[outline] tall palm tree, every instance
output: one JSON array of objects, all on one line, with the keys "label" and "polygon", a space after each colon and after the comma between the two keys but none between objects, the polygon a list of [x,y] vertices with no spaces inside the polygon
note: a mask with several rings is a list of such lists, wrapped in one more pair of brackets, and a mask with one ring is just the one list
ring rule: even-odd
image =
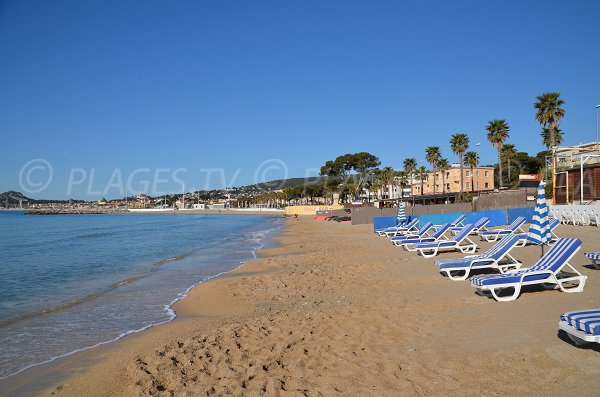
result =
[{"label": "tall palm tree", "polygon": [[505,161],[507,161],[508,185],[509,184],[510,185],[512,181],[511,178],[511,161],[516,157],[517,153],[514,144],[505,144],[502,149],[502,153],[501,154]]},{"label": "tall palm tree", "polygon": [[447,193],[446,192],[446,182],[445,175],[446,171],[450,168],[450,164],[448,160],[444,158],[441,158],[437,163],[438,170],[441,172],[442,176],[442,182],[443,194]]},{"label": "tall palm tree", "polygon": [[421,196],[425,195],[424,194],[423,188],[424,184],[424,180],[426,180],[428,176],[428,174],[426,169],[424,166],[420,166],[417,170],[417,176],[420,181],[420,185],[421,187],[420,192],[421,190]]},{"label": "tall palm tree", "polygon": [[414,175],[417,169],[417,160],[414,158],[408,158],[403,161],[404,172],[408,175],[410,179],[411,189],[411,196],[412,194],[412,184],[414,181]]},{"label": "tall palm tree", "polygon": [[555,153],[557,144],[557,139],[560,132],[558,127],[561,119],[565,116],[565,110],[561,107],[564,105],[565,101],[560,98],[560,92],[548,92],[536,97],[537,101],[533,104],[536,111],[535,119],[540,123],[542,128],[548,128],[549,141],[552,152],[552,193],[553,205],[555,202],[555,197],[554,193],[556,184],[556,171]]},{"label": "tall palm tree", "polygon": [[408,184],[408,179],[406,171],[396,171],[394,177],[395,175],[394,181],[395,179],[396,185],[400,187],[401,194],[401,198],[405,197],[404,196],[404,186]]},{"label": "tall palm tree", "polygon": [[509,131],[510,129],[508,123],[503,119],[495,119],[488,122],[486,129],[488,131],[487,138],[490,143],[497,148],[498,161],[499,169],[499,188],[501,189],[503,186],[503,178],[501,152],[504,142],[509,136]]},{"label": "tall palm tree", "polygon": [[477,153],[473,151],[470,151],[465,153],[464,158],[464,165],[470,168],[471,180],[471,192],[474,192],[474,170],[478,165],[479,161],[479,157]]},{"label": "tall palm tree", "polygon": [[426,148],[426,161],[432,165],[433,169],[433,190],[434,196],[437,192],[436,191],[437,168],[437,164],[441,158],[441,152],[439,146],[431,146]]},{"label": "tall palm tree", "polygon": [[536,113],[535,117],[542,127],[548,128],[550,147],[554,147],[557,146],[558,125],[565,114],[565,110],[561,107],[564,105],[565,101],[560,98],[560,92],[548,92],[536,97],[537,100],[534,104],[534,108],[536,109]]},{"label": "tall palm tree", "polygon": [[463,178],[463,155],[465,151],[469,148],[469,138],[466,134],[462,133],[457,133],[452,135],[450,140],[451,150],[459,156],[460,174],[460,191],[461,201],[463,198],[464,187]]},{"label": "tall palm tree", "polygon": [[[551,132],[550,128],[546,127],[543,127],[541,132],[540,133],[543,139],[543,143],[549,150],[552,146],[552,143],[551,138],[552,140]],[[563,139],[562,129],[561,131],[558,127],[554,132],[554,137],[555,143],[558,147],[562,143]]]}]

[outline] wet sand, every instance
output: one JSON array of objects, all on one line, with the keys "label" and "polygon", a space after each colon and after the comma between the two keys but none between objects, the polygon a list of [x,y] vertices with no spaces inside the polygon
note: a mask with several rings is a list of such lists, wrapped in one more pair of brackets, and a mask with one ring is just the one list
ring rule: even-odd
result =
[{"label": "wet sand", "polygon": [[[372,225],[353,226],[304,218],[297,221],[290,219],[279,240],[281,246],[260,252],[260,258],[224,276],[205,283],[192,290],[188,298],[176,303],[177,320],[148,331],[35,368],[0,382],[1,395],[88,396],[304,395],[308,396],[351,395],[395,396],[400,395],[497,395],[576,396],[596,395],[600,384],[599,347],[577,348],[558,333],[558,317],[564,311],[600,307],[600,270],[591,269],[583,251],[600,251],[600,228],[559,226],[558,236],[582,238],[584,246],[571,262],[589,278],[583,292],[571,294],[528,287],[517,301],[502,303],[477,295],[467,282],[451,281],[440,275],[432,261],[404,251],[372,233]],[[540,256],[539,246],[513,249],[512,254],[528,267]],[[492,244],[480,243],[480,253]],[[443,258],[460,256],[456,254],[441,254]]]}]

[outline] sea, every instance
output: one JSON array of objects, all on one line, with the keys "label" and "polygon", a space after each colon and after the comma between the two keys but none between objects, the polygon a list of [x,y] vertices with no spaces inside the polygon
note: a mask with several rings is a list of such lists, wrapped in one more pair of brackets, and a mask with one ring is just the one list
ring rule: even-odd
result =
[{"label": "sea", "polygon": [[5,211],[0,213],[0,380],[33,366],[119,339],[125,336],[174,319],[176,314],[171,306],[196,285],[225,272],[230,271],[255,258],[257,249],[273,245],[272,239],[283,226],[283,220],[277,217],[248,215],[146,214],[60,215],[27,215],[19,211]]}]

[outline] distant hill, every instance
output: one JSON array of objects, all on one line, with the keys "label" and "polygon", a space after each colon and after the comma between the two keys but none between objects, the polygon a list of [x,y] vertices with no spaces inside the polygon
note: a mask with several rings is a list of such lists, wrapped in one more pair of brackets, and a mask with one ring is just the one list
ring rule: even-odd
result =
[{"label": "distant hill", "polygon": [[85,202],[82,200],[60,200],[36,199],[30,198],[26,196],[20,192],[12,191],[8,191],[0,194],[0,207],[8,208],[12,208],[19,207],[22,203],[24,207],[28,204],[39,204],[58,203],[81,202]]},{"label": "distant hill", "polygon": [[327,179],[327,177],[307,177],[305,178],[296,178],[282,179],[240,187],[240,189],[257,190],[263,191],[284,189],[288,188],[292,188],[297,186],[306,185],[318,184]]}]

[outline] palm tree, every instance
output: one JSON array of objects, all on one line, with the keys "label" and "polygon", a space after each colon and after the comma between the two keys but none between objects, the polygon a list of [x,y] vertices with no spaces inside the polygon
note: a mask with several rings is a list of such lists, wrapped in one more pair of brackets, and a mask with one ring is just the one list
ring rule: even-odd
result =
[{"label": "palm tree", "polygon": [[401,194],[401,198],[405,197],[404,196],[404,186],[408,184],[408,180],[407,173],[404,171],[396,171],[394,177],[395,175],[394,181],[395,179],[396,185],[400,187]]},{"label": "palm tree", "polygon": [[[552,146],[551,138],[552,140],[550,128],[544,127],[540,133],[543,139],[543,143],[549,150]],[[562,143],[563,139],[562,129],[561,131],[558,127],[554,134],[555,143],[558,147]]]},{"label": "palm tree", "polygon": [[465,153],[464,158],[464,165],[468,167],[470,167],[471,181],[471,191],[473,194],[474,190],[474,168],[476,168],[477,167],[479,162],[479,158],[477,153],[473,151],[470,151]]},{"label": "palm tree", "polygon": [[451,150],[459,156],[460,174],[460,191],[461,201],[463,198],[463,185],[464,187],[463,178],[463,156],[464,152],[468,149],[469,145],[469,139],[467,135],[463,133],[457,133],[452,135],[450,140]]},{"label": "palm tree", "polygon": [[382,184],[382,188],[386,190],[383,191],[388,194],[388,199],[389,197],[389,186],[393,185],[395,181],[395,172],[393,168],[391,167],[384,167],[384,168],[381,172],[379,177],[380,177]]},{"label": "palm tree", "polygon": [[507,162],[508,178],[508,182],[510,186],[511,183],[511,161],[516,157],[517,153],[514,144],[505,144],[502,149],[502,153],[501,154],[502,156]]},{"label": "palm tree", "polygon": [[404,168],[404,172],[409,176],[411,185],[411,196],[412,194],[412,184],[414,180],[414,175],[417,169],[417,160],[414,158],[408,158],[404,160],[403,164]]},{"label": "palm tree", "polygon": [[422,197],[424,194],[423,188],[424,184],[424,180],[426,180],[428,176],[428,174],[426,169],[424,166],[420,166],[417,170],[417,177],[419,178],[420,182],[421,190],[420,188],[421,194]]},{"label": "palm tree", "polygon": [[556,166],[555,155],[558,137],[560,133],[558,126],[560,121],[565,116],[565,110],[561,107],[564,105],[565,101],[560,98],[560,92],[548,92],[536,97],[537,101],[533,104],[536,111],[535,119],[540,123],[542,128],[548,128],[549,141],[552,152],[552,194],[553,204],[555,203],[554,192],[556,184],[555,177]]},{"label": "palm tree", "polygon": [[441,154],[439,146],[431,146],[426,148],[426,160],[432,165],[433,169],[433,191],[434,195],[436,194],[437,174],[437,163],[441,158]]},{"label": "palm tree", "polygon": [[444,158],[441,158],[437,163],[438,170],[441,172],[442,176],[442,180],[443,194],[447,193],[446,192],[446,184],[445,175],[446,171],[450,168],[450,164],[448,160]]},{"label": "palm tree", "polygon": [[501,152],[503,145],[504,141],[509,137],[509,131],[510,129],[508,123],[503,119],[495,119],[488,122],[486,129],[488,131],[487,138],[493,146],[497,148],[499,171],[499,188],[501,189],[503,186],[503,177],[501,156]]},{"label": "palm tree", "polygon": [[548,128],[550,147],[557,147],[558,124],[565,114],[565,110],[560,106],[564,105],[565,101],[559,98],[560,94],[559,92],[548,92],[536,97],[537,100],[534,104],[534,108],[536,109],[536,113],[535,117],[542,127]]}]

